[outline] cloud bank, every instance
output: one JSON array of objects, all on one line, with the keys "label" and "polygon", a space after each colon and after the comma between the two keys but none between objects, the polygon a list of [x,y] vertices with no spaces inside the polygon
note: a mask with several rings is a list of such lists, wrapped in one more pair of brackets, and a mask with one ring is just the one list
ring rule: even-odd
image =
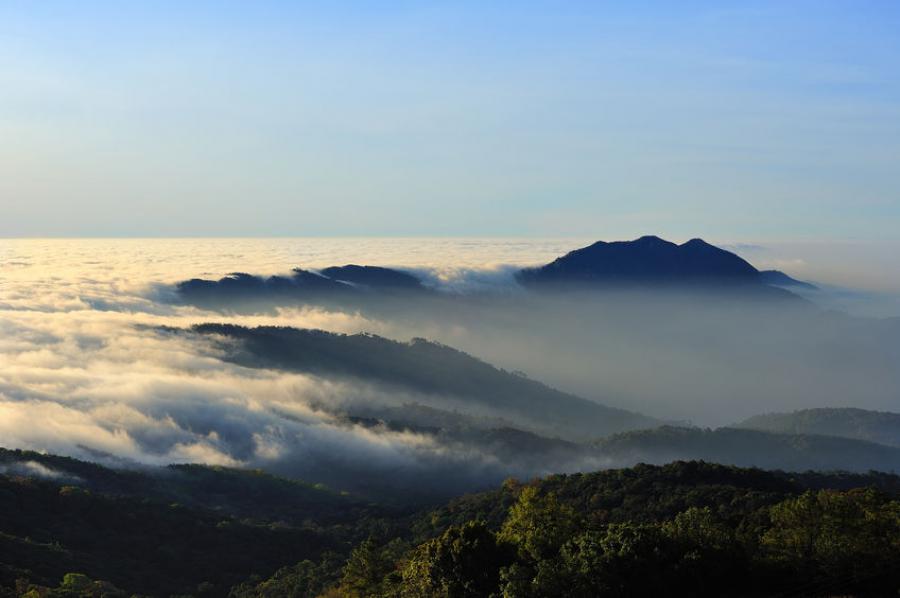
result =
[{"label": "cloud bank", "polygon": [[[525,462],[439,434],[347,418],[354,410],[373,416],[411,404],[428,404],[428,397],[355,380],[245,367],[223,360],[220,346],[158,331],[161,326],[184,328],[212,320],[244,325],[282,325],[352,333],[366,331],[401,339],[422,336],[447,343],[511,370],[519,370],[568,392],[660,417],[721,425],[768,410],[827,405],[891,409],[899,394],[900,327],[894,322],[860,319],[818,311],[778,313],[745,305],[698,305],[683,297],[610,296],[600,301],[579,296],[529,301],[516,292],[509,263],[532,264],[578,244],[561,242],[522,248],[510,242],[472,248],[458,242],[452,252],[439,243],[424,253],[411,252],[409,243],[359,243],[342,259],[340,242],[312,243],[304,255],[288,242],[235,241],[223,252],[223,243],[208,241],[139,242],[135,241],[24,242],[3,246],[0,279],[0,446],[45,451],[120,464],[149,465],[189,462],[260,468],[341,486],[361,471],[388,480],[442,479],[446,484],[492,482],[506,474],[533,475],[561,469],[593,469],[607,464],[597,457]],[[279,306],[260,314],[222,314],[171,302],[172,283],[195,276],[215,277],[239,269],[262,273],[285,272],[284,263],[313,267],[344,262],[404,263],[432,286],[461,300],[434,308],[402,305],[375,311]]]}]

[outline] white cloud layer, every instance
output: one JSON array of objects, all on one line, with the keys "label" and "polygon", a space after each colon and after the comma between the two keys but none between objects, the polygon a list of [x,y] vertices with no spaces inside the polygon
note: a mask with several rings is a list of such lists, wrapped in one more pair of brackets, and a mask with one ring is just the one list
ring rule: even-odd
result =
[{"label": "white cloud layer", "polygon": [[[267,315],[223,315],[167,302],[172,282],[196,276],[215,278],[237,269],[254,273],[282,273],[294,266],[315,267],[352,262],[409,265],[435,284],[463,291],[510,287],[512,263],[528,264],[545,260],[582,244],[571,240],[534,243],[435,241],[417,253],[415,241],[224,241],[220,240],[0,241],[0,446],[33,449],[94,459],[156,464],[186,462],[267,467],[287,473],[307,474],[319,468],[360,466],[397,474],[459,465],[474,475],[498,466],[493,456],[438,441],[432,436],[348,423],[332,413],[349,404],[399,404],[416,399],[361,383],[242,367],[222,361],[212,347],[189,338],[157,332],[159,326],[187,327],[200,322],[223,321],[246,325],[274,324],[348,332],[367,331],[397,338],[425,336],[455,345],[511,369],[523,369],[568,390],[654,415],[690,419],[701,413],[733,421],[760,411],[788,406],[854,405],[887,409],[899,383],[889,364],[854,357],[899,355],[895,337],[868,341],[857,334],[853,345],[837,351],[836,341],[846,337],[840,326],[769,321],[766,328],[755,327],[752,318],[736,317],[727,325],[694,310],[681,313],[691,317],[674,323],[659,313],[648,323],[636,305],[608,305],[602,310],[561,306],[542,312],[553,320],[530,322],[517,313],[494,310],[429,321],[427,315],[395,321],[360,314],[301,308],[280,308]],[[637,331],[627,323],[641,320],[647,327]],[[795,345],[791,339],[802,332],[810,337]]]}]

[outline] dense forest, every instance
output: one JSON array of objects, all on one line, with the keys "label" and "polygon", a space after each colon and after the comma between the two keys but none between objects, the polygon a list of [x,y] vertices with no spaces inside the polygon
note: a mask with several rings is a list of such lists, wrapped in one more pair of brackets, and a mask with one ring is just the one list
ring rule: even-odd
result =
[{"label": "dense forest", "polygon": [[633,596],[667,594],[709,596],[816,595],[886,595],[900,586],[900,477],[891,474],[789,473],[690,462],[554,476],[528,481],[510,479],[492,491],[467,495],[427,508],[388,507],[259,472],[195,466],[123,471],[70,459],[19,451],[2,451],[0,485],[0,585],[5,596],[231,596],[235,598],[290,596]]}]

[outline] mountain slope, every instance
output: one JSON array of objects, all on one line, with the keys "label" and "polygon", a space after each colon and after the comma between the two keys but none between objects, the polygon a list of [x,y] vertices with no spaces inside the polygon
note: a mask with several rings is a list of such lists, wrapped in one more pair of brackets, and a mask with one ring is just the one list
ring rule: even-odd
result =
[{"label": "mountain slope", "polygon": [[733,427],[781,433],[798,434],[816,434],[864,440],[896,447],[900,447],[900,413],[873,411],[855,408],[818,408],[801,410],[788,413],[772,413],[754,416],[737,424]]},{"label": "mountain slope", "polygon": [[709,429],[663,426],[655,429],[627,432],[599,440],[594,444],[600,453],[617,464],[626,465],[642,462],[660,464],[678,460],[701,460],[744,467],[755,467],[795,471],[818,470],[840,470],[862,472],[873,470],[889,472],[900,471],[900,448],[892,447],[861,440],[809,434],[779,434],[754,430],[730,428]]},{"label": "mountain slope", "polygon": [[201,335],[224,337],[239,341],[238,351],[232,344],[225,344],[226,358],[246,366],[276,368],[328,376],[347,376],[400,387],[431,396],[448,405],[464,404],[474,411],[492,412],[526,424],[533,430],[570,439],[594,438],[611,433],[655,425],[656,421],[643,415],[610,407],[553,389],[538,382],[507,372],[447,346],[419,339],[403,343],[368,334],[346,335],[322,331],[277,327],[248,328],[222,324],[204,324],[193,327],[193,332]]},{"label": "mountain slope", "polygon": [[[317,559],[327,551],[343,550],[349,542],[359,541],[359,536],[347,531],[347,525],[308,525],[299,518],[289,523],[293,506],[287,493],[279,502],[260,501],[260,508],[244,513],[256,521],[199,505],[218,494],[229,495],[213,500],[218,504],[232,502],[250,505],[261,490],[251,471],[228,482],[229,491],[209,480],[190,485],[163,470],[149,473],[115,471],[75,460],[17,451],[2,451],[3,463],[8,467],[21,463],[26,469],[0,474],[0,595],[9,596],[3,589],[16,586],[20,578],[43,586],[56,586],[66,573],[77,572],[115,584],[123,593],[108,590],[98,593],[64,593],[51,595],[80,596],[178,595],[227,596],[230,587],[254,575],[271,575],[277,568],[307,558]],[[186,506],[170,499],[178,495],[194,505]],[[318,519],[316,510],[310,510],[306,516]],[[38,591],[28,596],[48,596]],[[215,470],[206,470],[215,478]],[[96,490],[105,486],[109,492]]]},{"label": "mountain slope", "polygon": [[541,267],[522,269],[517,274],[518,281],[524,286],[534,289],[562,289],[623,286],[661,286],[721,289],[738,289],[742,292],[773,298],[796,298],[793,294],[777,287],[804,284],[776,271],[761,272],[739,256],[696,238],[679,245],[655,236],[645,236],[632,241],[599,242],[571,252]]},{"label": "mountain slope", "polygon": [[264,277],[243,273],[234,273],[218,280],[192,279],[176,283],[176,294],[181,300],[193,305],[211,309],[259,307],[269,305],[315,302],[330,302],[353,305],[364,299],[371,299],[375,296],[393,297],[410,293],[417,297],[427,292],[420,280],[411,274],[393,269],[369,266],[348,265],[339,267],[329,267],[318,273],[295,267],[290,276],[276,276]]},{"label": "mountain slope", "polygon": [[542,267],[520,271],[519,278],[522,283],[530,286],[560,284],[604,284],[637,283],[667,284],[700,283],[722,284],[729,283],[757,283],[758,271],[751,265],[733,253],[715,247],[699,239],[695,239],[680,245],[652,236],[645,236],[633,241],[609,242],[600,241],[584,248],[573,251]]},{"label": "mountain slope", "polygon": [[374,289],[419,290],[424,290],[422,283],[418,278],[406,272],[382,267],[353,265],[335,266],[322,269],[321,274],[333,280],[355,284]]},{"label": "mountain slope", "polygon": [[818,290],[818,287],[809,283],[795,279],[781,271],[774,270],[759,271],[760,280],[766,284],[775,286],[801,289],[811,291]]}]

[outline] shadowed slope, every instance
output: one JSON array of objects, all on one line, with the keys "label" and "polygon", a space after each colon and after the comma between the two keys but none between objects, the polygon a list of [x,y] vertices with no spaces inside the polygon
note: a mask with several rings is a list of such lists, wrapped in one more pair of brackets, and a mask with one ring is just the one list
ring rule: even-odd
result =
[{"label": "shadowed slope", "polygon": [[801,410],[788,413],[772,413],[755,416],[735,425],[735,427],[781,433],[802,434],[816,434],[858,439],[892,446],[900,447],[900,414],[852,408],[819,408]]},{"label": "shadowed slope", "polygon": [[776,271],[761,272],[736,254],[716,247],[700,239],[693,239],[680,245],[652,236],[645,236],[633,241],[600,242],[571,252],[542,267],[523,269],[516,274],[519,282],[529,288],[548,288],[555,289],[630,286],[680,286],[733,289],[739,289],[742,293],[777,298],[793,297],[791,293],[773,288],[769,285],[787,286],[788,282],[798,286],[804,284]]},{"label": "shadowed slope", "polygon": [[403,343],[368,334],[344,335],[321,331],[276,327],[248,328],[222,324],[204,324],[192,328],[195,333],[223,336],[240,341],[240,350],[228,349],[227,358],[250,367],[269,367],[325,375],[350,376],[369,381],[394,385],[468,405],[473,409],[500,413],[529,423],[532,429],[567,438],[584,439],[621,431],[654,425],[654,419],[631,412],[612,408],[553,389],[533,380],[501,370],[460,351],[421,339]]},{"label": "shadowed slope", "polygon": [[893,447],[854,439],[808,434],[779,434],[754,430],[730,428],[709,429],[663,426],[656,429],[627,432],[599,440],[595,445],[602,454],[615,462],[627,465],[642,462],[661,464],[673,461],[698,459],[743,467],[747,466],[795,471],[816,470],[840,470],[862,472],[873,470],[892,472],[900,470],[900,449]]}]

